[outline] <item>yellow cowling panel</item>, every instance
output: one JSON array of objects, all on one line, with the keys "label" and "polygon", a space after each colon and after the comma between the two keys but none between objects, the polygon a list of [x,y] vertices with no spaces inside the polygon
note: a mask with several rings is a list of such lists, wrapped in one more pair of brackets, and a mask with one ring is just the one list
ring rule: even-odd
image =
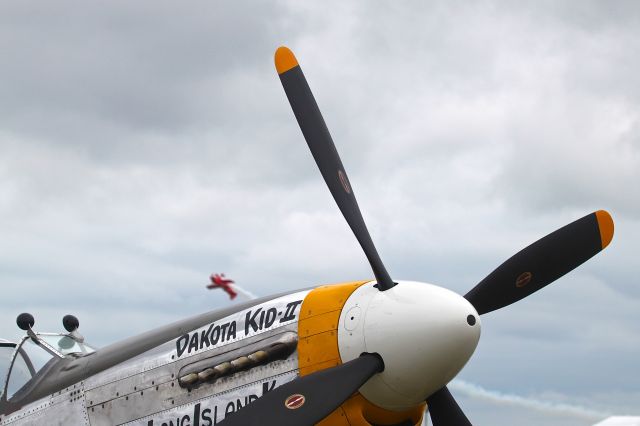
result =
[{"label": "yellow cowling panel", "polygon": [[[338,346],[338,325],[341,311],[349,296],[359,287],[368,281],[355,282],[322,286],[311,291],[304,299],[300,312],[298,327],[298,348],[299,374],[303,376],[341,364]],[[368,401],[360,394],[356,393],[317,425],[324,426],[369,426],[373,423],[380,425],[394,425],[409,418],[416,424],[421,424],[425,408],[424,404],[413,409],[401,412],[389,411],[376,406]]]},{"label": "yellow cowling panel", "polygon": [[298,326],[298,355],[299,367],[303,376],[341,363],[339,354],[337,336],[338,322],[342,308],[353,291],[367,281],[322,286],[314,289],[305,297],[300,310]]},{"label": "yellow cowling panel", "polygon": [[[426,408],[426,403],[420,405],[409,410],[401,411],[392,411],[384,409],[373,404],[366,399],[358,392],[353,396],[342,404],[340,408],[345,412],[350,426],[370,426],[372,423],[376,425],[394,425],[409,419],[416,425],[422,425],[422,418]],[[321,423],[324,426],[328,426],[334,423]]]}]

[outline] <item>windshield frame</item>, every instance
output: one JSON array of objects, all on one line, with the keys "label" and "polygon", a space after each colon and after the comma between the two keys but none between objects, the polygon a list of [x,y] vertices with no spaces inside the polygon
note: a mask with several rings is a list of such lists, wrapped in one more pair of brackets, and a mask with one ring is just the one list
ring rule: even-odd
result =
[{"label": "windshield frame", "polygon": [[[45,335],[45,333],[28,333],[27,338],[31,338],[34,343],[43,348],[48,352],[55,357],[62,358],[65,356],[57,350],[52,346],[44,339],[40,338],[41,335]],[[19,343],[21,347],[24,343],[24,339]],[[56,335],[51,333],[46,333],[46,335]]]},{"label": "windshield frame", "polygon": [[[31,333],[28,332],[27,335],[22,337],[19,342],[15,343],[15,349],[12,355],[6,377],[2,386],[2,388],[0,400],[7,401],[34,379],[43,368],[36,370],[31,359],[25,351],[24,352],[23,345],[29,340],[35,345],[40,347],[53,356],[47,363],[48,364],[55,359],[59,360],[64,358],[64,356],[60,354],[53,348],[41,339],[39,339],[30,329]],[[25,382],[21,388],[10,396],[7,393],[9,384],[18,355],[21,355],[31,374],[31,378]],[[11,345],[4,344],[1,346],[9,346]]]},{"label": "windshield frame", "polygon": [[[81,356],[85,356],[94,353],[96,349],[84,341],[77,338],[71,333],[67,334],[61,333],[37,333],[38,341],[43,347],[56,356],[63,358],[70,355]],[[71,339],[81,350],[81,351],[62,352],[52,346],[46,339],[50,337],[63,338]]]},{"label": "windshield frame", "polygon": [[[0,401],[7,401],[11,399],[32,382],[34,378],[38,377],[43,370],[54,361],[56,362],[69,357],[80,357],[90,355],[97,350],[84,342],[84,339],[79,339],[71,333],[67,334],[61,333],[36,333],[29,329],[26,335],[21,338],[17,343],[0,341],[0,346],[5,347],[13,347],[14,350],[9,359],[9,366],[3,379],[0,375],[0,388]],[[10,396],[8,395],[9,385],[14,368],[19,355],[25,363],[32,377],[24,383],[21,388],[14,392]],[[30,356],[23,346],[29,342],[52,356],[46,364],[36,369]],[[63,353],[46,341],[49,337],[71,338],[82,351],[76,352]]]},{"label": "windshield frame", "polygon": [[[19,351],[15,348],[18,348],[19,344],[17,343],[6,341],[0,341],[0,347],[7,348],[14,348],[9,358],[6,371],[0,372],[0,376],[3,379],[0,383],[0,401],[5,399],[6,389],[8,383],[9,375],[17,352]],[[4,376],[1,375],[4,374]]]}]

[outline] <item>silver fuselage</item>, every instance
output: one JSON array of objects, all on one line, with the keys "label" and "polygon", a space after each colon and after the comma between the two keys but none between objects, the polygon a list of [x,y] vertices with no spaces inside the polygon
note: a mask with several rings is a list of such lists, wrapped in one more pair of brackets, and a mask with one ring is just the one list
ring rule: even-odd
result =
[{"label": "silver fuselage", "polygon": [[[248,360],[247,356],[277,346],[278,341],[296,339],[300,305],[308,290],[256,300],[234,307],[200,315],[154,330],[101,349],[90,355],[64,358],[46,367],[10,399],[0,401],[0,425],[94,425],[203,426],[214,425],[231,413],[276,387],[298,376],[298,360],[295,348],[274,359]],[[185,383],[183,379],[211,368],[234,363],[234,367],[211,379]]]}]

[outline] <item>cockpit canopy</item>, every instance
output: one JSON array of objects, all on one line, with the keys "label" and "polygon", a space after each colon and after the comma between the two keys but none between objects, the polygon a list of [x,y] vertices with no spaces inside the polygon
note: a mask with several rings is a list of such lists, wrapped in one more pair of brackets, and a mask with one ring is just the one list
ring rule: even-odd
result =
[{"label": "cockpit canopy", "polygon": [[0,340],[0,400],[9,400],[20,390],[41,374],[46,374],[46,370],[57,361],[66,357],[77,357],[87,355],[95,351],[92,347],[86,344],[80,339],[74,338],[73,334],[39,333],[30,333],[17,343]]}]

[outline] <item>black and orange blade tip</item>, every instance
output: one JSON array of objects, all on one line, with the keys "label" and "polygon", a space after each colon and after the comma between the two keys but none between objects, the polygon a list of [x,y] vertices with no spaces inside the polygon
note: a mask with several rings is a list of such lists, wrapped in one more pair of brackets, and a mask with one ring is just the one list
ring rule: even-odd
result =
[{"label": "black and orange blade tip", "polygon": [[285,46],[281,46],[276,50],[275,55],[275,63],[276,69],[279,75],[283,74],[296,66],[298,66],[298,62],[295,56],[291,50]]},{"label": "black and orange blade tip", "polygon": [[613,220],[611,216],[606,210],[600,210],[595,212],[597,220],[600,233],[602,248],[603,249],[608,246],[611,241],[613,237],[614,231],[614,224]]}]

